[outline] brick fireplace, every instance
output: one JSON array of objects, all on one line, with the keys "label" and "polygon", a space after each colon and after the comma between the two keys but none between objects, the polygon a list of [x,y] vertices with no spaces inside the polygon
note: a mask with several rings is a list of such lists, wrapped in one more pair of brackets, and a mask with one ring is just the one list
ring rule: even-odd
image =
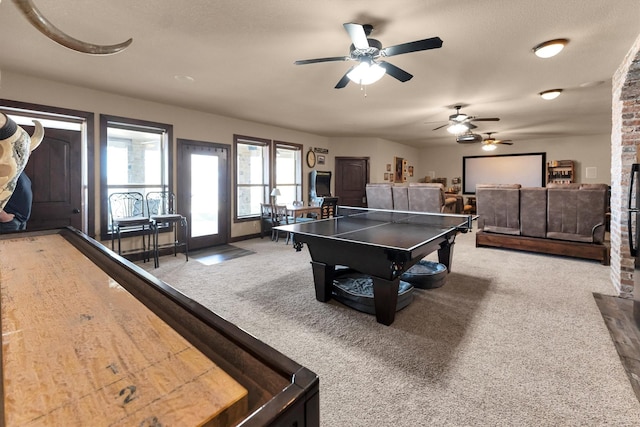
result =
[{"label": "brick fireplace", "polygon": [[629,298],[633,297],[635,293],[640,295],[640,289],[634,289],[633,273],[634,269],[634,261],[629,252],[627,223],[628,217],[626,210],[628,202],[628,194],[631,164],[640,162],[640,37],[638,37],[629,52],[613,77],[612,106],[611,169],[611,230],[610,234],[611,246],[611,279],[614,286],[621,297]]}]

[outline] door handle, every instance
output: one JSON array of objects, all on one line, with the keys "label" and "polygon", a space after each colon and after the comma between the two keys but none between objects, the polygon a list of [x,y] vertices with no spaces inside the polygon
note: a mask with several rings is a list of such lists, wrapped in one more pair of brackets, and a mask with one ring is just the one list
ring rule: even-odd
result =
[{"label": "door handle", "polygon": [[72,212],[73,213],[75,214],[79,214],[81,212],[80,209],[76,208],[74,208]]}]

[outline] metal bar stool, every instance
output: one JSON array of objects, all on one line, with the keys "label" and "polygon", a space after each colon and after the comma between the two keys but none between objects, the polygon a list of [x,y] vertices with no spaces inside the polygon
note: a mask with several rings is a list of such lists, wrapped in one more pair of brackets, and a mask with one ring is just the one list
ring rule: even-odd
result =
[{"label": "metal bar stool", "polygon": [[[138,192],[118,192],[110,194],[108,201],[111,224],[111,249],[114,250],[115,237],[117,236],[118,244],[118,254],[122,256],[121,244],[122,232],[139,232],[142,236],[142,245],[143,261],[146,262],[150,259],[149,253],[154,252],[155,258],[155,237],[154,240],[154,248],[152,249],[151,237],[155,232],[155,222],[144,214],[144,198],[142,194]],[[145,244],[145,235],[148,241]]]},{"label": "metal bar stool", "polygon": [[[148,192],[146,198],[147,204],[147,208],[150,217],[155,223],[155,234],[154,232],[155,247],[154,266],[159,268],[159,233],[160,229],[169,227],[173,228],[173,240],[174,256],[177,256],[177,249],[180,245],[185,247],[185,253],[186,261],[188,261],[188,240],[189,234],[188,223],[186,217],[176,212],[175,207],[175,194],[165,191],[158,192]],[[175,225],[180,225],[182,229],[183,241],[181,242],[178,236],[178,227]]]}]

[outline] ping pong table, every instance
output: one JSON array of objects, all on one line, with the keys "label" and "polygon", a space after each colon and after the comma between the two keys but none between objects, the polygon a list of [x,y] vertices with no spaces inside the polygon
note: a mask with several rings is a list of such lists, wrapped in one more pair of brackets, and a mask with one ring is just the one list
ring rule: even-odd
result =
[{"label": "ping pong table", "polygon": [[380,324],[391,325],[395,319],[400,277],[407,269],[437,249],[439,262],[445,265],[450,272],[455,238],[458,232],[466,232],[472,228],[473,217],[469,215],[441,214],[337,206],[337,217],[314,221],[275,227],[293,234],[293,247],[299,252],[306,242],[311,256],[316,297],[317,301],[326,302],[331,299],[333,282],[337,266],[345,266],[371,277],[373,281],[373,295],[376,319]]}]

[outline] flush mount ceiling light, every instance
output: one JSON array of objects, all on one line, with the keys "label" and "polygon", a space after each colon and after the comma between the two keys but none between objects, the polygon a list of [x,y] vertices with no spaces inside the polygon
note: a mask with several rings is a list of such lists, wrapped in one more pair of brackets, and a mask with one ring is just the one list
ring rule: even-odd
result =
[{"label": "flush mount ceiling light", "polygon": [[384,76],[386,71],[383,67],[378,64],[374,62],[370,63],[363,61],[349,72],[346,76],[352,81],[360,85],[368,85],[376,82]]},{"label": "flush mount ceiling light", "polygon": [[558,54],[564,47],[569,41],[568,39],[553,39],[539,44],[532,49],[536,56],[543,58],[549,58],[554,56]]},{"label": "flush mount ceiling light", "polygon": [[561,94],[563,90],[561,89],[552,89],[550,90],[544,91],[539,93],[539,94],[543,99],[548,100],[552,100],[556,98]]}]

